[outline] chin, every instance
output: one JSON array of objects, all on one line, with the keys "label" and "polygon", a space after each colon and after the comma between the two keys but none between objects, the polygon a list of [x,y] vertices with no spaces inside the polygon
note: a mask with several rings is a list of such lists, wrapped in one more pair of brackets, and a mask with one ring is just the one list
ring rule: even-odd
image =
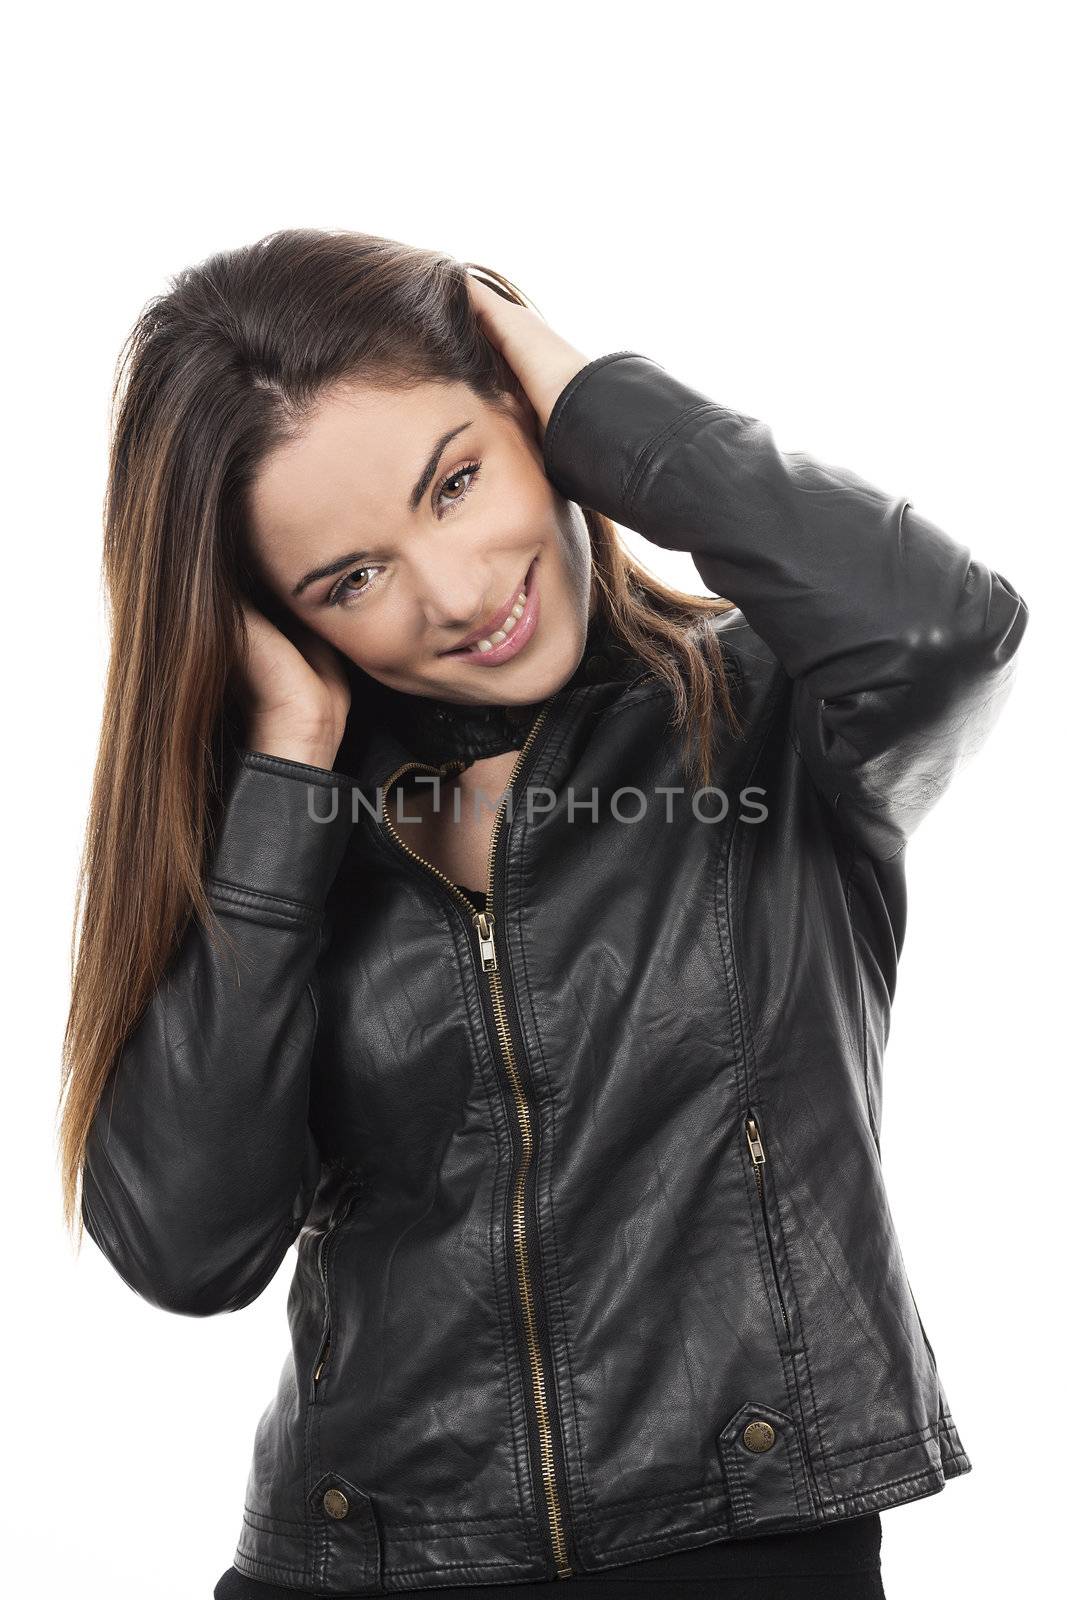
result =
[{"label": "chin", "polygon": [[464,673],[465,681],[461,692],[458,685],[426,693],[437,693],[439,697],[462,698],[470,703],[518,705],[530,704],[548,698],[566,683],[579,663],[585,646],[585,629],[577,633],[571,632],[562,640],[555,638],[534,639],[520,657],[514,658],[514,671],[509,671],[507,667],[485,668],[474,665]]}]

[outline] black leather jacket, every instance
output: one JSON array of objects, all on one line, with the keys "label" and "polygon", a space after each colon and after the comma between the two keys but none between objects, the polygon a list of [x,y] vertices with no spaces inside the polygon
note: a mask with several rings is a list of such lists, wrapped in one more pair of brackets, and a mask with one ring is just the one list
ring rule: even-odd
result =
[{"label": "black leather jacket", "polygon": [[334,1594],[564,1577],[730,1537],[816,1526],[932,1494],[969,1467],[911,1291],[884,1188],[879,1145],[883,1055],[905,922],[905,842],[994,721],[1010,687],[1028,610],[1016,590],[899,497],[775,444],[766,425],[714,403],[635,352],[591,360],[558,397],[544,437],[545,473],[565,496],[692,558],[702,581],[736,608],[710,621],[729,659],[744,736],[721,741],[711,794],[684,783],[667,690],[626,655],[550,697],[527,739],[493,837],[488,917],[373,812],[383,786],[418,759],[383,728],[362,729],[346,769],[329,772],[243,749],[229,781],[209,889],[231,947],[216,947],[194,923],[122,1055],[91,1129],[83,1192],[86,1229],[129,1286],[156,1305],[197,1317],[244,1307],[263,1290],[295,1243],[288,1348],[277,1393],[258,1426],[235,1565],[250,1576]]}]

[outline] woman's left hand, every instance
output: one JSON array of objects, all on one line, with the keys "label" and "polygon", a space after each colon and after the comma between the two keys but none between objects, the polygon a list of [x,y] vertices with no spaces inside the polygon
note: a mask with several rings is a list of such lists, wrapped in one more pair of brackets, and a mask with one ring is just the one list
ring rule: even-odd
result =
[{"label": "woman's left hand", "polygon": [[591,359],[553,331],[536,311],[505,299],[467,270],[466,277],[471,299],[484,332],[516,375],[539,421],[542,437],[555,402],[570,379]]}]

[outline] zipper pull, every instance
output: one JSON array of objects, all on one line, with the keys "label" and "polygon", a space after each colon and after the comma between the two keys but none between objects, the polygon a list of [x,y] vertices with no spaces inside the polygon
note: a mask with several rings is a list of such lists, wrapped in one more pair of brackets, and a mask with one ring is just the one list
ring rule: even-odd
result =
[{"label": "zipper pull", "polygon": [[493,972],[497,970],[496,950],[493,929],[494,918],[491,914],[479,910],[474,920],[479,943],[479,948],[483,970]]},{"label": "zipper pull", "polygon": [[321,1358],[313,1374],[313,1383],[317,1384],[319,1381],[329,1355],[330,1347],[330,1341],[327,1339]]},{"label": "zipper pull", "polygon": [[750,1116],[746,1121],[746,1134],[751,1158],[753,1165],[758,1167],[766,1162],[766,1156],[762,1144],[758,1125],[755,1118]]}]

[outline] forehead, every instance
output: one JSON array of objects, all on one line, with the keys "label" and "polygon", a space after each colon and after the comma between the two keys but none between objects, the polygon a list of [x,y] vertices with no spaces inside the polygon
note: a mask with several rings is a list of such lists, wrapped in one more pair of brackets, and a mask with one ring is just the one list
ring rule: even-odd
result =
[{"label": "forehead", "polygon": [[466,384],[441,381],[396,390],[352,384],[333,389],[319,401],[294,440],[276,448],[261,466],[248,497],[253,539],[263,550],[313,536],[317,541],[388,516],[395,520],[410,515],[408,499],[440,435],[470,423],[443,451],[442,465],[454,451],[470,448],[475,430],[499,424],[497,415]]}]

